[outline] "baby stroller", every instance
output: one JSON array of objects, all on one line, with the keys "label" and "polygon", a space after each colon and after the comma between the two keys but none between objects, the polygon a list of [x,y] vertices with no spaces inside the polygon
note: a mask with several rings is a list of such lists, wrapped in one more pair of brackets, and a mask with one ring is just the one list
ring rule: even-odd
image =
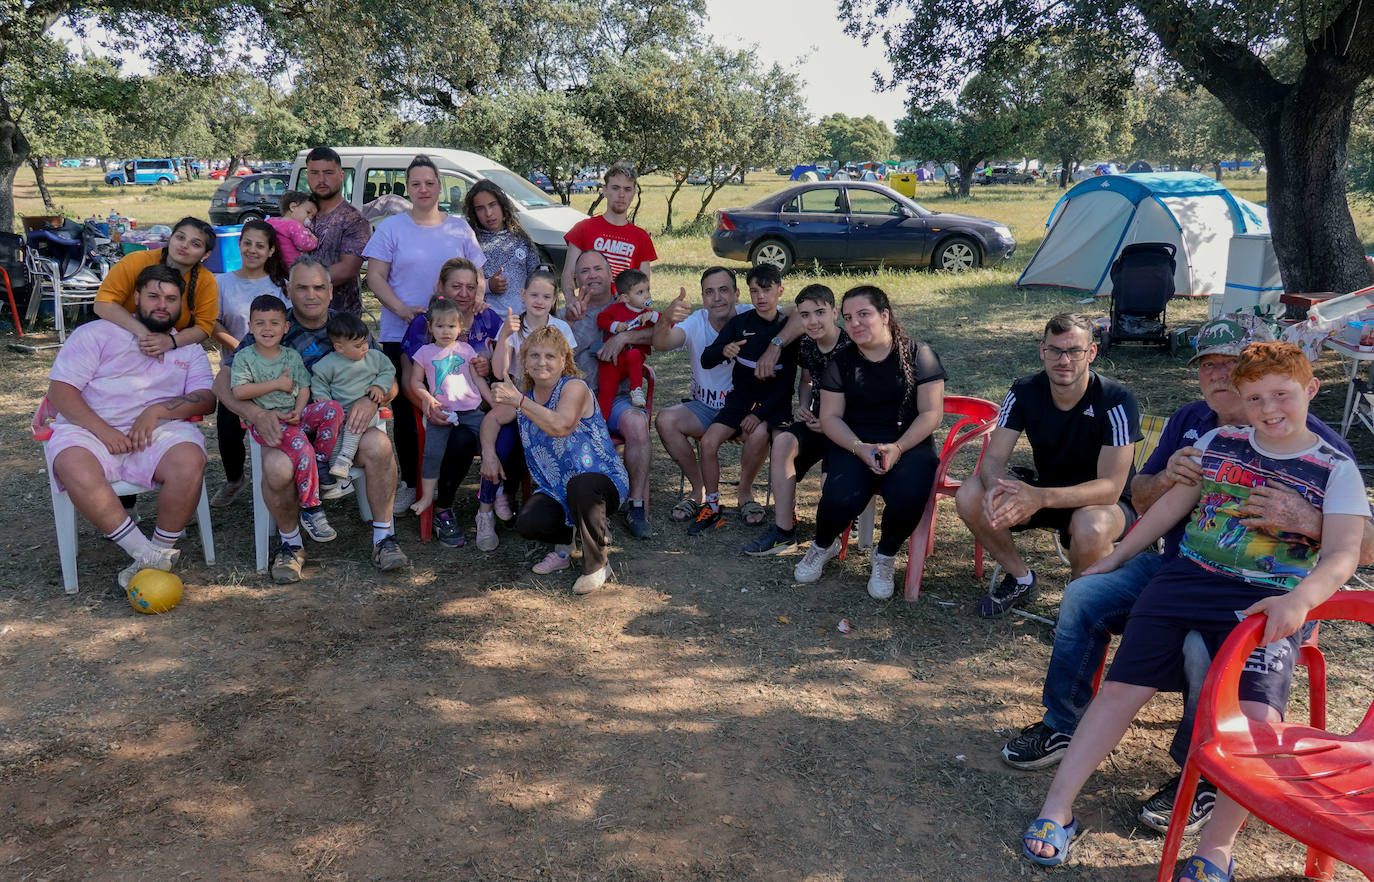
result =
[{"label": "baby stroller", "polygon": [[1174,337],[1168,333],[1166,318],[1167,301],[1175,294],[1176,247],[1168,243],[1137,243],[1124,247],[1109,271],[1113,287],[1111,298],[1110,326],[1102,331],[1101,348],[1105,352],[1113,343],[1136,342],[1168,346],[1171,355],[1177,346]]}]

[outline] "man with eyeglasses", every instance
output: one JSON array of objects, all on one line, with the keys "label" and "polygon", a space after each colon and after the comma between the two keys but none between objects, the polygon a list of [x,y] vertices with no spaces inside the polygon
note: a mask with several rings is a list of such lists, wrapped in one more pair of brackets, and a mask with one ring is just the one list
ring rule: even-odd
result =
[{"label": "man with eyeglasses", "polygon": [[[1095,673],[1100,669],[1112,634],[1121,634],[1133,604],[1153,575],[1178,553],[1184,521],[1164,537],[1164,553],[1142,552],[1115,571],[1076,578],[1064,590],[1042,697],[1043,719],[1026,727],[1001,749],[1002,760],[1014,768],[1032,770],[1054,765],[1061,760],[1094,693]],[[1199,327],[1195,358],[1202,399],[1184,406],[1170,416],[1154,451],[1131,482],[1133,503],[1142,514],[1176,483],[1193,484],[1202,478],[1194,443],[1217,426],[1247,424],[1244,407],[1230,376],[1241,352],[1249,343],[1273,341],[1274,336],[1267,325],[1253,315],[1236,314],[1212,320]],[[1241,512],[1250,515],[1247,526],[1271,532],[1297,532],[1319,540],[1322,527],[1321,512],[1297,493],[1280,487],[1255,487]],[[1170,756],[1182,767],[1190,746],[1195,709],[1210,660],[1200,638],[1184,644],[1188,685],[1183,716],[1170,747]],[[1138,816],[1143,823],[1161,833],[1167,832],[1179,778],[1177,774],[1144,802]],[[1190,808],[1186,831],[1197,832],[1215,804],[1215,787],[1203,778]],[[1336,449],[1354,458],[1346,441],[1309,412],[1307,427]],[[1374,564],[1374,524],[1365,524],[1360,565]]]},{"label": "man with eyeglasses", "polygon": [[[979,616],[1000,617],[1036,593],[1036,578],[1017,550],[1010,533],[1035,528],[1056,529],[1067,552],[1073,576],[1108,554],[1136,517],[1129,490],[1135,441],[1141,438],[1136,400],[1124,386],[1089,369],[1097,353],[1091,320],[1079,314],[1061,313],[1048,321],[1040,348],[1044,371],[1015,381],[1005,399],[978,471],[961,485],[955,500],[961,519],[1004,569],[1004,576],[979,603]],[[1008,469],[1009,457],[1023,431],[1031,445],[1035,469]]]}]

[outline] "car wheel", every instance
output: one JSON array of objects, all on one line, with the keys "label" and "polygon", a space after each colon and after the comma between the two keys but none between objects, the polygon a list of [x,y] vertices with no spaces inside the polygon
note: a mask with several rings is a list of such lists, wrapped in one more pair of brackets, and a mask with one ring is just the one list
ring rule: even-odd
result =
[{"label": "car wheel", "polygon": [[169,179],[160,177],[156,181],[156,185],[160,188],[168,186],[171,183]]},{"label": "car wheel", "polygon": [[254,211],[248,211],[239,215],[236,223],[241,225],[251,221],[261,221],[265,219],[261,213]]},{"label": "car wheel", "polygon": [[964,272],[978,267],[979,263],[978,251],[974,243],[968,239],[961,237],[955,237],[944,242],[936,252],[932,265],[934,269],[952,272]]},{"label": "car wheel", "polygon": [[117,187],[121,187],[125,184],[121,179],[112,179],[106,182],[111,186]]},{"label": "car wheel", "polygon": [[753,248],[750,255],[750,261],[755,267],[764,264],[771,264],[777,266],[781,272],[787,272],[793,266],[794,256],[789,246],[783,241],[776,239],[766,239],[757,243]]}]

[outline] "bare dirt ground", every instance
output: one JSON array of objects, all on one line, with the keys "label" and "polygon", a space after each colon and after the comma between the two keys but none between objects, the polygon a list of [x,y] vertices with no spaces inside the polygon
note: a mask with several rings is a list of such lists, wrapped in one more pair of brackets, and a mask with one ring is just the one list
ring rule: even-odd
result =
[{"label": "bare dirt ground", "polygon": [[[0,536],[0,671],[10,685],[0,702],[0,879],[621,880],[1008,880],[1040,877],[1019,855],[1019,834],[1038,807],[1051,772],[1013,772],[997,758],[1002,742],[1040,715],[1039,698],[1052,629],[1027,619],[978,620],[971,544],[947,501],[920,603],[873,603],[864,592],[868,554],[858,550],[811,587],[791,583],[792,558],[751,560],[737,550],[754,533],[739,523],[694,541],[667,520],[677,475],[660,453],[655,480],[657,538],[640,543],[618,536],[613,559],[619,586],[579,600],[568,593],[569,576],[535,577],[527,568],[546,551],[505,532],[495,553],[419,544],[413,518],[398,525],[414,570],[394,576],[374,572],[351,498],[330,505],[339,541],[309,548],[305,583],[277,587],[253,573],[249,501],[214,515],[220,562],[206,568],[193,528],[183,542],[187,599],[167,616],[137,616],[108,585],[124,556],[81,524],[81,595],[62,595],[40,450],[27,439],[27,421],[44,386],[48,358],[0,351],[4,529]],[[1161,841],[1133,821],[1138,802],[1173,772],[1165,752],[1179,706],[1167,697],[1154,702],[1083,794],[1079,817],[1091,829],[1058,879],[1153,880]],[[969,344],[1002,314],[992,311],[936,331],[914,321],[964,380],[953,390],[996,397],[1030,352],[989,364],[989,350]],[[1345,625],[1324,629],[1336,724],[1352,726],[1368,704],[1369,628]],[[1149,353],[1122,357],[1108,370],[1139,385],[1148,411],[1166,413],[1192,393],[1183,360]],[[1237,880],[1287,880],[1301,875],[1302,851],[1287,838],[1254,823],[1238,844]],[[1053,618],[1066,575],[1047,538],[1033,539],[1029,556],[1048,586],[1031,609]],[[810,536],[815,477],[804,490],[802,535]],[[681,364],[664,361],[667,381],[682,380]],[[1294,713],[1305,713],[1305,687],[1297,688]],[[222,476],[213,461],[207,473],[212,490]]]}]

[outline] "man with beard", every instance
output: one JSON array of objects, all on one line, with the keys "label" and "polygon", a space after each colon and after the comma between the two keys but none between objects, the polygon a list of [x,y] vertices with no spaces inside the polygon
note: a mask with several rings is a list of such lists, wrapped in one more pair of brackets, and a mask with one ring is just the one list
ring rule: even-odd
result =
[{"label": "man with beard", "polygon": [[333,293],[330,309],[362,316],[359,274],[363,260],[363,252],[371,233],[370,224],[361,212],[344,199],[341,192],[344,181],[341,158],[337,152],[327,147],[316,147],[306,155],[306,180],[319,211],[313,222],[313,232],[319,243],[312,255],[328,267]]},{"label": "man with beard", "polygon": [[[198,503],[206,458],[203,434],[185,420],[213,412],[212,375],[204,350],[199,346],[178,347],[155,357],[142,354],[135,334],[103,318],[75,329],[51,366],[48,399],[58,415],[45,450],[50,472],[67,491],[77,511],[128,554],[133,561],[117,575],[123,589],[137,572],[148,567],[170,572],[180,555],[175,545]],[[172,330],[181,314],[185,282],[178,271],[168,266],[154,265],[141,270],[135,281],[135,316],[152,334]],[[157,526],[151,539],[134,524],[111,487],[120,480],[146,487],[162,485],[157,502]]]},{"label": "man with beard", "polygon": [[[1124,386],[1089,369],[1097,353],[1091,321],[1079,314],[1063,313],[1048,321],[1039,350],[1045,370],[1016,381],[1005,399],[978,471],[962,484],[955,497],[960,518],[1005,570],[1005,576],[980,603],[979,614],[984,617],[1002,616],[1036,591],[1036,580],[1012,542],[1011,532],[1034,528],[1056,529],[1067,551],[1073,576],[1108,554],[1135,518],[1129,489],[1135,441],[1141,438],[1136,400]],[[1031,446],[1035,468],[1007,474],[1008,459],[1023,431]]]}]

